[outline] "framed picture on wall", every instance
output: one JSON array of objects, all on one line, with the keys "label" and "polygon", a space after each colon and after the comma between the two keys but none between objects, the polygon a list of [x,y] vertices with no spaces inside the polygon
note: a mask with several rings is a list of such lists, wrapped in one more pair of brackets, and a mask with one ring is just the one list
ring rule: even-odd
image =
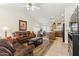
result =
[{"label": "framed picture on wall", "polygon": [[21,20],[19,20],[19,31],[26,31],[27,29],[27,21]]}]

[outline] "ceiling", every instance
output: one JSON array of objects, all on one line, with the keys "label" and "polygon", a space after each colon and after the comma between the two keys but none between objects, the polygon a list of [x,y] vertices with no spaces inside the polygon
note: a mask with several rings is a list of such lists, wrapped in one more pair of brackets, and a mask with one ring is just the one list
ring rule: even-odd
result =
[{"label": "ceiling", "polygon": [[[54,19],[55,18],[57,21],[61,19],[61,15],[64,14],[65,8],[71,6],[72,6],[76,3],[36,3],[33,5],[40,7],[40,9],[39,10],[31,11],[30,12],[26,10],[26,12],[27,14],[25,15],[29,17],[31,15],[35,21],[36,20],[38,23],[42,24],[46,24],[46,25],[50,23],[50,18],[52,15]],[[4,4],[0,4],[0,6],[4,6],[17,7],[27,9],[25,7],[21,7],[27,4],[25,3],[6,3]]]}]

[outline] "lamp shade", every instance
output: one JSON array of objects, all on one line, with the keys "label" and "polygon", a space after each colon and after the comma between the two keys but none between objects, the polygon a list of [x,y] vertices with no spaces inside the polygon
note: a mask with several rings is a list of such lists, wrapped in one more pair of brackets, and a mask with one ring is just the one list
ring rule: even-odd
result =
[{"label": "lamp shade", "polygon": [[6,25],[3,29],[4,31],[8,31],[8,27]]}]

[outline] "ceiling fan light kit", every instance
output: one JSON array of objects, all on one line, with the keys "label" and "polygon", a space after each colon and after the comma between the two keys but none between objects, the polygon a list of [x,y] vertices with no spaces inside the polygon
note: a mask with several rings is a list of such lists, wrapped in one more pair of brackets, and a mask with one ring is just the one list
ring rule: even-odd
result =
[{"label": "ceiling fan light kit", "polygon": [[41,9],[33,4],[35,3],[31,4],[33,3],[28,3],[24,6],[27,8],[27,11],[31,11],[29,10],[34,11],[36,9]]}]

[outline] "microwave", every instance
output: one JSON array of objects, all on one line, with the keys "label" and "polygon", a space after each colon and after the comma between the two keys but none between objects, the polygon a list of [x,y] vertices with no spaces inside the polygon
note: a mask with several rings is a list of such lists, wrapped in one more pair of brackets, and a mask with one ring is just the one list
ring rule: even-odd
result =
[{"label": "microwave", "polygon": [[74,22],[70,24],[70,31],[73,33],[78,33],[78,24],[75,22]]}]

